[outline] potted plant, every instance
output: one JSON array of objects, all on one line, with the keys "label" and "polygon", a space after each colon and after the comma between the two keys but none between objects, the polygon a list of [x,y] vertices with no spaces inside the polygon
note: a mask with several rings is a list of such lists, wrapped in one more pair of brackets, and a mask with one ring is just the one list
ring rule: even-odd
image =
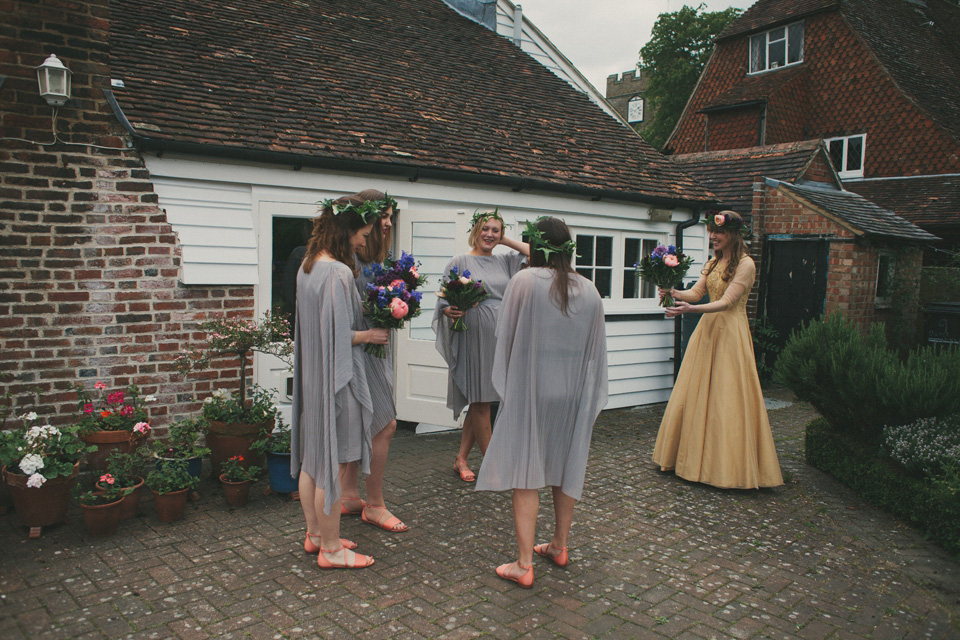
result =
[{"label": "potted plant", "polygon": [[[124,453],[120,451],[113,451],[106,461],[106,475],[110,476],[114,482],[109,483],[125,490],[125,494],[120,507],[120,520],[127,519],[134,516],[139,504],[141,491],[144,484],[144,478],[140,475],[143,461],[141,455],[134,453]],[[98,490],[105,491],[109,488],[104,482],[102,476],[96,486]]]},{"label": "potted plant", "polygon": [[109,472],[101,475],[97,484],[98,491],[87,491],[79,495],[79,502],[83,511],[84,519],[89,532],[92,536],[101,537],[112,535],[116,532],[121,516],[122,503],[129,490],[121,487],[115,478]]},{"label": "potted plant", "polygon": [[38,426],[33,424],[39,419],[35,411],[20,416],[24,426],[17,429],[0,431],[0,461],[4,480],[9,489],[14,505],[22,523],[30,529],[30,538],[39,537],[42,527],[63,522],[69,505],[70,493],[79,469],[79,460],[91,449],[80,440],[76,427],[57,428],[48,424]]},{"label": "potted plant", "polygon": [[187,471],[187,463],[183,460],[174,459],[160,461],[157,468],[151,471],[146,478],[146,485],[152,492],[159,520],[163,522],[173,522],[182,518],[189,491],[197,486],[199,479]]},{"label": "potted plant", "polygon": [[200,437],[206,427],[205,421],[201,418],[188,418],[173,423],[168,429],[167,437],[163,440],[155,440],[151,445],[153,455],[157,460],[158,469],[163,461],[181,460],[185,462],[189,473],[198,479],[202,473],[202,458],[210,454],[210,449],[200,444]]},{"label": "potted plant", "polygon": [[296,494],[298,490],[298,479],[291,476],[290,466],[291,450],[291,428],[278,416],[277,425],[273,432],[259,439],[252,444],[251,449],[266,455],[270,490],[276,493],[289,494]]},{"label": "potted plant", "polygon": [[[246,377],[249,360],[254,351],[277,356],[289,364],[293,351],[293,343],[289,336],[289,324],[283,315],[266,313],[259,321],[238,316],[218,316],[200,323],[199,328],[207,333],[208,341],[205,345],[191,347],[176,361],[181,372],[185,374],[208,367],[212,359],[224,357],[236,358],[238,366],[236,394],[220,389],[204,401],[203,415],[209,422],[207,445],[212,449],[211,460],[215,475],[219,473],[222,462],[234,455],[243,455],[248,463],[257,463],[250,455],[249,445],[255,440],[271,431],[276,413],[273,407],[271,393],[254,386],[251,398],[247,397]],[[239,440],[223,442],[225,438],[238,438]]]},{"label": "potted plant", "polygon": [[246,504],[251,484],[261,474],[261,468],[256,466],[245,466],[243,456],[238,455],[228,458],[221,466],[222,471],[219,478],[223,486],[226,499],[229,505],[233,507],[240,507]]},{"label": "potted plant", "polygon": [[144,405],[155,402],[156,398],[151,395],[143,396],[136,385],[129,386],[125,391],[120,390],[105,394],[106,384],[98,380],[94,386],[98,397],[92,399],[85,386],[79,383],[74,386],[78,397],[78,409],[82,412],[78,422],[80,436],[83,441],[96,448],[86,457],[89,467],[98,471],[105,469],[106,459],[113,450],[128,453],[140,446],[145,440],[150,432],[149,417]]}]

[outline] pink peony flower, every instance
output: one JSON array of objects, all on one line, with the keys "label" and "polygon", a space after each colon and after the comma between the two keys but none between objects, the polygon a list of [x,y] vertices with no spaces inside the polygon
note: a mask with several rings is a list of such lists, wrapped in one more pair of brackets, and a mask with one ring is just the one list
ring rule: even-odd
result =
[{"label": "pink peony flower", "polygon": [[714,217],[714,222],[716,226],[723,226],[725,222],[725,216],[722,214],[716,214]]},{"label": "pink peony flower", "polygon": [[663,259],[664,264],[669,267],[675,267],[679,265],[679,261],[676,255],[672,254],[666,254]]},{"label": "pink peony flower", "polygon": [[138,433],[144,434],[151,430],[151,428],[148,423],[144,422],[139,422],[134,425],[133,430]]},{"label": "pink peony flower", "polygon": [[413,277],[418,278],[419,276],[418,272],[416,268],[417,267],[410,267],[409,272]]},{"label": "pink peony flower", "polygon": [[408,305],[402,300],[398,298],[394,298],[390,303],[391,314],[393,318],[400,319],[405,318],[409,310]]},{"label": "pink peony flower", "polygon": [[462,275],[459,279],[460,283],[465,285],[470,283],[470,279],[463,276]]}]

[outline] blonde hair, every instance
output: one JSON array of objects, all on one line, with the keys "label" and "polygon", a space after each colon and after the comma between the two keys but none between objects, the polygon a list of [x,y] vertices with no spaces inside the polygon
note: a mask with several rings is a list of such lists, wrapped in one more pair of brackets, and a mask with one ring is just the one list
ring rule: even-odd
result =
[{"label": "blonde hair", "polygon": [[468,238],[468,243],[472,249],[476,249],[480,234],[487,221],[491,220],[496,220],[501,223],[500,235],[503,236],[504,228],[504,223],[502,219],[496,211],[489,211],[479,215],[475,215],[475,222]]}]

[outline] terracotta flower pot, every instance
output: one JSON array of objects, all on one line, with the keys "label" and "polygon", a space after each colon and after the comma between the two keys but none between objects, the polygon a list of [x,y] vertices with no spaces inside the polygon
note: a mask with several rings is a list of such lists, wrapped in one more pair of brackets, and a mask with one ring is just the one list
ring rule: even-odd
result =
[{"label": "terracotta flower pot", "polygon": [[88,531],[92,536],[99,537],[104,537],[112,535],[116,532],[121,516],[123,498],[111,503],[100,505],[87,505],[81,504],[84,518]]},{"label": "terracotta flower pot", "polygon": [[182,518],[186,502],[188,497],[189,489],[182,489],[182,490],[164,493],[160,494],[155,491],[150,490],[154,497],[154,501],[159,521],[166,523],[174,522]]},{"label": "terracotta flower pot", "polygon": [[79,471],[79,462],[74,465],[71,475],[48,480],[39,488],[26,487],[29,476],[12,472],[5,467],[2,469],[3,478],[9,489],[13,503],[22,524],[30,528],[29,538],[38,538],[43,527],[65,522],[70,500],[70,492]]},{"label": "terracotta flower pot", "polygon": [[261,466],[263,461],[262,455],[249,449],[253,442],[271,432],[274,427],[275,421],[271,420],[265,423],[256,424],[238,423],[227,423],[215,421],[209,421],[210,426],[205,438],[207,447],[211,450],[211,469],[214,476],[219,477],[221,470],[221,464],[233,456],[243,456],[245,467],[256,466]]},{"label": "terracotta flower pot", "polygon": [[106,460],[113,451],[119,451],[123,453],[129,453],[143,442],[145,435],[126,430],[109,431],[105,430],[92,432],[78,437],[86,444],[96,446],[97,450],[86,454],[87,465],[91,469],[100,471],[106,469]]},{"label": "terracotta flower pot", "polygon": [[219,478],[223,486],[224,494],[228,504],[232,507],[242,507],[247,503],[252,480],[234,482],[227,480],[224,474],[220,474]]},{"label": "terracotta flower pot", "polygon": [[[120,519],[123,520],[133,517],[136,513],[140,500],[142,488],[144,484],[144,478],[138,476],[136,484],[131,487],[123,487],[130,490],[121,501],[120,515]],[[105,490],[105,487],[98,483],[95,485],[98,490]]]}]

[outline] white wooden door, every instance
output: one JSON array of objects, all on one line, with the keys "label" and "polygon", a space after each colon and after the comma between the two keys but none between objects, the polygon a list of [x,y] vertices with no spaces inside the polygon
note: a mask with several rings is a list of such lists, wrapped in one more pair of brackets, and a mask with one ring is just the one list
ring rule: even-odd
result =
[{"label": "white wooden door", "polygon": [[452,257],[467,250],[467,234],[470,218],[465,212],[452,210],[421,211],[402,209],[396,225],[398,247],[411,253],[421,264],[421,272],[429,277],[423,288],[422,313],[395,336],[395,388],[398,419],[419,423],[417,433],[457,427],[458,422],[446,406],[447,372],[446,364],[435,347],[435,335],[431,326],[437,299],[436,295],[443,269]]}]

